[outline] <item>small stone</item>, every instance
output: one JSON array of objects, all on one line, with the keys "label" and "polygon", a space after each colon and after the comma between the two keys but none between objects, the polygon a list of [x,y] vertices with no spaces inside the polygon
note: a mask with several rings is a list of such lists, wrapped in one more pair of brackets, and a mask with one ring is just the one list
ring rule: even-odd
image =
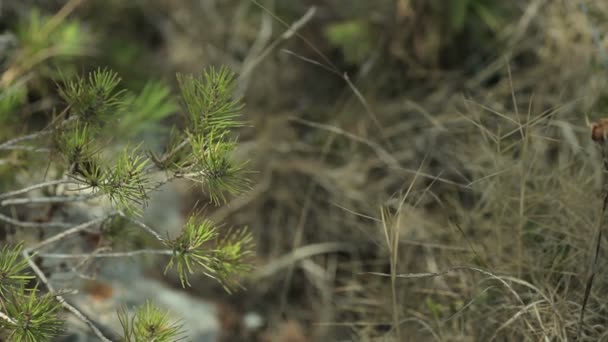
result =
[{"label": "small stone", "polygon": [[252,331],[259,330],[264,324],[264,320],[262,316],[257,313],[253,312],[249,312],[244,315],[243,319],[243,323],[246,329],[249,330],[254,330]]}]

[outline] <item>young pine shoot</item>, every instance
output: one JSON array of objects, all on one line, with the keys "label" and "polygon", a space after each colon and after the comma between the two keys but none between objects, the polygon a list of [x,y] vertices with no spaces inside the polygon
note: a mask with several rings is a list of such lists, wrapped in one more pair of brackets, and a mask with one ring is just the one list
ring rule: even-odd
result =
[{"label": "young pine shoot", "polygon": [[[110,129],[114,134],[123,117],[134,116],[123,122],[135,124],[142,119],[159,120],[177,109],[176,104],[168,95],[168,89],[159,85],[149,85],[137,96],[119,87],[121,80],[115,72],[99,68],[85,77],[65,82],[59,91],[67,106],[65,112],[69,114],[45,132],[44,136],[50,133],[52,157],[56,154],[61,158],[51,158],[50,168],[60,171],[61,179],[29,187],[35,189],[67,182],[67,192],[87,190],[91,192],[84,195],[74,194],[37,198],[35,203],[55,203],[59,206],[68,206],[71,201],[84,201],[94,197],[106,197],[113,208],[106,218],[120,216],[123,224],[112,229],[101,229],[102,233],[124,240],[126,225],[154,237],[155,244],[165,246],[163,250],[146,249],[132,252],[151,252],[171,256],[164,271],[176,270],[182,286],[191,286],[190,279],[197,273],[217,280],[229,292],[241,286],[238,279],[251,268],[247,259],[252,249],[252,236],[245,229],[221,235],[218,225],[207,219],[191,216],[176,238],[164,238],[138,219],[146,205],[152,191],[177,178],[183,178],[201,184],[213,203],[218,204],[245,190],[250,185],[245,176],[245,164],[235,162],[231,157],[237,146],[232,130],[244,125],[238,118],[243,107],[242,100],[233,98],[235,75],[226,68],[208,68],[199,77],[178,75],[178,81],[187,114],[187,127],[172,130],[170,143],[163,154],[144,153],[139,145],[127,145],[117,153],[105,148],[109,144],[104,138]],[[57,334],[62,327],[56,311],[62,306],[69,307],[69,303],[57,299],[52,291],[52,284],[36,271],[51,292],[40,296],[36,287],[27,287],[33,277],[24,273],[28,266],[37,271],[32,260],[21,260],[22,245],[12,248],[4,247],[0,252],[0,328],[9,332],[11,341],[47,341]],[[125,309],[119,312],[125,342],[167,342],[181,340],[181,325],[169,321],[168,315],[147,301],[130,319]],[[88,222],[77,224],[35,246],[28,246],[28,251],[35,253],[37,248],[49,248],[56,242],[99,223]],[[27,205],[31,199],[24,198],[3,200],[12,205]],[[4,195],[8,197],[29,192],[26,187]],[[52,253],[40,253],[40,258],[51,257]],[[158,182],[154,181],[158,176],[166,178]],[[130,252],[115,252],[124,256]]]}]

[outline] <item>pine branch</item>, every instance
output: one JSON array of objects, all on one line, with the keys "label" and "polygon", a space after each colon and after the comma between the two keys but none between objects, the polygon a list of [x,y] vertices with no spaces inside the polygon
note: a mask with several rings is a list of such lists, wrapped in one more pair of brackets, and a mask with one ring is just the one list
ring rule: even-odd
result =
[{"label": "pine branch", "polygon": [[23,273],[27,267],[27,263],[25,261],[17,259],[22,252],[23,248],[22,244],[19,244],[10,249],[6,244],[0,251],[0,304],[2,303],[1,298],[6,297],[8,293],[12,292],[13,289],[21,287],[33,277]]},{"label": "pine branch", "polygon": [[[183,228],[181,234],[173,240],[165,240],[165,244],[173,250],[173,255],[165,269],[165,273],[175,267],[183,287],[191,286],[188,276],[195,273],[195,267],[207,276],[219,281],[228,292],[240,285],[233,278],[239,274],[248,271],[250,267],[244,260],[251,252],[252,247],[251,243],[252,239],[251,235],[244,229],[233,234],[229,233],[225,238],[219,239],[218,227],[211,220],[200,220],[193,216],[188,221]],[[209,241],[218,240],[215,248],[204,247]]]},{"label": "pine branch", "polygon": [[149,301],[137,309],[134,315],[129,319],[126,308],[118,311],[118,317],[123,329],[124,342],[154,341],[157,342],[172,342],[181,340],[180,335],[184,335],[183,326],[178,322],[170,322],[168,312],[163,312]]},{"label": "pine branch", "polygon": [[2,305],[12,321],[0,321],[0,327],[4,328],[8,330],[8,339],[12,341],[19,341],[30,342],[47,341],[58,335],[62,327],[63,323],[58,316],[58,311],[61,305],[54,297],[48,294],[42,295],[38,295],[38,291],[37,286],[32,289],[26,289],[22,287],[11,293],[3,299]]},{"label": "pine branch", "polygon": [[[114,342],[103,334],[95,324],[79,310],[71,304],[65,300],[63,296],[55,294],[54,296],[59,302],[62,306],[73,314],[79,319],[89,326],[91,330],[101,341],[106,342]],[[33,261],[30,256],[27,249],[23,253],[24,258],[26,259],[29,266],[34,272],[37,276],[40,281],[46,286],[50,293],[54,293],[55,289],[54,288],[42,271]]]},{"label": "pine branch", "polygon": [[243,124],[238,118],[243,107],[243,105],[240,98],[233,98],[235,86],[235,74],[228,69],[223,67],[218,69],[211,67],[205,70],[198,78],[188,75],[177,74],[177,78],[184,102],[188,110],[192,131],[196,134],[206,135],[212,132],[227,132],[235,128],[243,126]]},{"label": "pine branch", "polygon": [[88,78],[78,78],[75,80],[66,81],[64,86],[60,90],[60,94],[64,100],[68,103],[72,113],[85,123],[95,126],[99,126],[108,120],[111,116],[121,112],[122,107],[125,105],[124,98],[126,91],[116,89],[121,80],[115,72],[105,69],[100,68],[88,74]]},{"label": "pine branch", "polygon": [[[57,292],[41,270],[32,260],[30,255],[114,217],[120,217],[153,237],[168,248],[112,252],[110,248],[99,248],[90,253],[37,253],[41,258],[79,259],[83,262],[92,259],[133,257],[143,255],[163,255],[171,257],[164,271],[175,268],[183,286],[190,286],[189,276],[196,272],[216,279],[229,291],[240,286],[235,277],[251,269],[246,259],[252,249],[252,236],[245,230],[230,232],[220,239],[219,227],[211,221],[191,217],[176,238],[164,238],[137,217],[147,203],[150,192],[177,178],[185,178],[201,184],[214,203],[225,202],[228,195],[235,195],[250,186],[245,176],[244,164],[235,163],[230,157],[236,147],[236,140],[230,137],[233,129],[244,125],[239,119],[243,105],[240,98],[234,97],[235,77],[227,68],[208,68],[198,77],[178,75],[178,81],[188,113],[190,127],[181,132],[172,131],[172,139],[166,152],[158,157],[152,153],[148,159],[139,151],[139,147],[126,148],[113,159],[106,159],[102,153],[104,145],[98,142],[102,133],[101,129],[114,116],[127,113],[152,119],[159,119],[174,111],[175,107],[168,95],[168,88],[158,85],[148,86],[137,96],[119,88],[120,78],[112,71],[98,69],[87,76],[64,82],[59,95],[69,104],[62,114],[70,112],[70,117],[59,124],[36,133],[8,141],[0,145],[0,150],[19,149],[37,151],[50,150],[18,144],[52,134],[50,151],[58,152],[60,166],[67,170],[67,179],[48,181],[0,194],[0,206],[47,204],[65,204],[84,201],[106,195],[116,210],[100,217],[75,225],[56,222],[42,223],[21,221],[0,214],[0,220],[20,228],[60,227],[64,230],[27,248],[20,253],[26,260],[20,263],[6,256],[0,258],[0,276],[3,267],[13,273],[28,266],[56,300],[65,308],[85,323],[103,342],[114,339]],[[130,319],[125,311],[118,313],[124,332],[123,341],[172,341],[182,332],[179,325],[168,321],[166,315],[148,302]],[[42,197],[18,197],[32,191],[61,184],[78,184],[79,190],[90,189],[92,193]],[[12,311],[0,313],[0,322],[20,322]],[[105,237],[123,231],[124,226],[113,226],[100,229]],[[151,182],[154,166],[167,174],[161,182]],[[48,328],[40,328],[38,332],[52,334],[55,330],[53,321],[48,321]],[[13,275],[13,281],[25,280],[28,275]],[[51,302],[45,303],[40,309],[54,309]],[[71,269],[78,276],[77,266]],[[28,297],[31,303],[35,297]]]},{"label": "pine branch", "polygon": [[[34,140],[54,133],[55,129],[52,125],[55,123],[52,123],[51,126],[43,130],[22,136],[12,139],[0,144],[0,150],[10,150],[13,145],[26,141]],[[61,126],[65,125],[73,120],[73,118],[69,118],[62,121],[60,125]],[[65,110],[58,115],[61,117],[65,114]]]}]

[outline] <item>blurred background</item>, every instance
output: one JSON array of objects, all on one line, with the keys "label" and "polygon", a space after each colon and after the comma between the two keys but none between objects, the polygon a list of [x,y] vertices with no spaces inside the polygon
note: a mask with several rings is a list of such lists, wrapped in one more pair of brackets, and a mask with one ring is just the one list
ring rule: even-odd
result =
[{"label": "blurred background", "polygon": [[[116,142],[145,139],[147,148],[160,149],[169,137],[167,126],[183,122],[178,103],[163,102],[169,93],[177,94],[176,72],[197,74],[207,66],[228,66],[238,74],[237,95],[245,99],[243,118],[249,124],[238,132],[240,144],[236,158],[250,161],[252,189],[220,206],[204,206],[204,214],[226,226],[248,226],[256,239],[255,270],[241,279],[246,289],[230,295],[210,278],[192,279],[193,287],[183,291],[176,276],[163,277],[162,268],[149,260],[134,266],[141,278],[125,281],[134,271],[106,264],[109,271],[86,287],[92,317],[102,321],[116,309],[106,301],[119,291],[123,302],[136,293],[154,296],[170,290],[163,302],[192,326],[205,330],[191,341],[566,341],[575,338],[595,229],[600,210],[601,156],[589,136],[588,122],[603,117],[608,107],[608,2],[599,0],[449,0],[159,0],[133,1],[111,0],[0,0],[0,60],[1,64],[0,135],[3,140],[44,127],[55,108],[62,108],[55,82],[61,76],[83,73],[103,65],[121,74],[123,87],[158,97],[158,106],[118,121],[113,128]],[[150,224],[172,233],[195,206],[209,200],[199,188],[177,184],[158,193],[144,217]],[[600,265],[590,297],[581,340],[599,341],[607,338],[608,308],[604,299],[608,284],[605,264]],[[4,161],[0,175],[27,169],[27,162]],[[142,290],[148,281],[156,286]]]}]

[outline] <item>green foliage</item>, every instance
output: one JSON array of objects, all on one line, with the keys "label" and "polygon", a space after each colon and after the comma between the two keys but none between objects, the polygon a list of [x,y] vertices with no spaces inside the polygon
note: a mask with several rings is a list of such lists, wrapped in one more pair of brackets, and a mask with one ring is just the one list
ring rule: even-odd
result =
[{"label": "green foliage", "polygon": [[17,119],[14,115],[19,106],[24,104],[27,99],[27,94],[32,89],[36,89],[40,94],[47,91],[44,80],[54,79],[58,76],[56,70],[61,70],[61,74],[71,74],[72,66],[66,63],[71,57],[81,55],[86,52],[90,38],[79,22],[74,20],[68,20],[42,15],[37,9],[33,9],[25,20],[21,20],[16,27],[17,48],[10,53],[7,64],[0,78],[0,122],[6,122],[10,119]]},{"label": "green foliage", "polygon": [[206,243],[216,238],[218,233],[215,224],[207,219],[199,223],[195,217],[191,217],[188,222],[184,226],[180,235],[174,239],[166,241],[167,245],[173,250],[173,255],[165,269],[165,273],[170,269],[174,267],[176,268],[183,287],[190,286],[188,275],[194,274],[194,266],[199,266],[206,268],[203,255],[207,250],[202,246]]},{"label": "green foliage", "polygon": [[[69,163],[75,178],[91,187],[97,188],[109,197],[112,202],[130,213],[137,213],[147,198],[146,193],[149,189],[148,179],[144,175],[148,161],[135,151],[123,153],[112,167],[106,167],[104,162],[95,156],[100,152],[91,146],[100,125],[109,124],[119,112],[127,121],[124,127],[162,119],[175,110],[175,104],[168,96],[168,89],[160,83],[150,83],[137,97],[117,88],[121,80],[115,72],[98,69],[85,78],[68,81],[60,91],[78,122],[63,128],[56,143],[59,151]],[[234,74],[225,68],[216,69],[212,67],[202,73],[200,78],[177,75],[185,104],[188,109],[191,126],[186,134],[173,132],[172,151],[163,158],[153,155],[156,166],[162,169],[173,168],[179,177],[183,177],[202,184],[214,203],[226,202],[227,195],[235,195],[247,188],[248,182],[244,175],[244,164],[237,164],[229,158],[237,143],[229,138],[232,129],[244,125],[238,118],[243,105],[241,100],[231,98],[234,87]],[[184,148],[184,136],[187,136],[188,148]]]},{"label": "green foliage", "polygon": [[78,119],[90,124],[97,125],[108,122],[112,116],[116,116],[125,104],[125,90],[115,90],[121,80],[115,72],[105,69],[98,69],[90,74],[88,78],[78,78],[75,80],[66,81],[64,86],[60,90],[60,94],[70,107],[71,113],[77,115]]},{"label": "green foliage", "polygon": [[55,56],[75,55],[83,52],[84,42],[87,38],[79,22],[75,21],[65,21],[58,23],[53,17],[41,15],[40,11],[35,8],[31,10],[28,20],[21,22],[17,28],[17,35],[24,49],[24,54],[31,58],[37,57],[40,58],[47,54]]},{"label": "green foliage", "polygon": [[123,151],[119,156],[111,169],[106,173],[105,177],[98,186],[101,191],[108,196],[113,203],[123,210],[131,214],[140,214],[142,204],[143,206],[148,198],[147,192],[150,191],[150,181],[146,171],[148,160],[143,157],[138,151],[138,147],[131,149],[127,147]]},{"label": "green foliage", "polygon": [[[244,176],[244,165],[235,163],[230,157],[237,145],[235,138],[231,138],[232,129],[243,125],[238,116],[243,106],[240,99],[233,99],[234,74],[224,68],[210,68],[202,73],[200,78],[178,76],[183,97],[189,112],[190,124],[184,131],[172,130],[170,143],[165,154],[148,159],[141,149],[141,144],[134,147],[128,145],[115,154],[103,140],[105,128],[119,129],[120,117],[126,131],[131,125],[150,124],[157,122],[176,110],[177,106],[169,95],[169,88],[159,83],[150,83],[136,96],[120,88],[120,79],[115,72],[105,69],[94,70],[88,76],[65,81],[59,92],[68,106],[50,127],[51,151],[61,157],[51,159],[52,167],[64,171],[78,190],[92,189],[91,197],[104,195],[119,212],[122,219],[102,229],[103,236],[111,243],[126,237],[124,224],[139,223],[138,227],[172,250],[162,250],[160,254],[172,252],[172,256],[164,271],[176,268],[183,286],[190,286],[189,277],[197,272],[216,279],[229,291],[239,286],[236,277],[250,269],[245,259],[250,254],[252,237],[244,229],[221,239],[216,225],[208,220],[191,217],[179,236],[174,239],[164,239],[134,217],[140,215],[149,197],[150,192],[175,178],[185,178],[203,184],[213,202],[226,201],[228,195],[237,194],[249,185]],[[17,341],[46,341],[58,331],[60,324],[54,315],[59,305],[50,294],[36,297],[35,290],[24,289],[24,282],[33,278],[22,274],[28,263],[16,260],[21,250],[20,245],[13,250],[4,248],[0,254],[0,295],[9,297],[2,308],[8,317],[1,322]],[[168,322],[167,315],[148,303],[130,319],[124,310],[118,314],[124,329],[124,341],[176,341],[181,333],[179,325]],[[57,196],[51,201],[76,200],[80,200],[81,196]],[[167,177],[159,183],[153,183],[151,179],[156,171]],[[17,292],[15,286],[22,286]]]},{"label": "green foliage", "polygon": [[499,9],[495,2],[484,0],[456,0],[450,2],[448,8],[450,13],[449,20],[450,32],[453,34],[458,34],[464,31],[468,27],[486,27],[494,31],[498,30],[501,26],[501,22],[498,15]]},{"label": "green foliage", "polygon": [[79,120],[99,128],[104,124],[109,124],[107,127],[112,129],[112,135],[133,136],[151,129],[163,119],[176,112],[178,108],[176,101],[170,95],[170,90],[167,85],[159,81],[147,83],[139,93],[135,94],[124,89],[118,89],[122,79],[115,72],[105,69],[98,69],[88,74],[88,78],[78,77],[72,80],[67,80],[60,90],[60,94],[70,107],[71,113],[77,116]]},{"label": "green foliage", "polygon": [[179,176],[201,183],[213,202],[217,204],[226,201],[226,194],[235,195],[247,188],[248,182],[243,175],[244,165],[237,165],[229,157],[236,147],[235,141],[230,140],[229,135],[232,129],[243,126],[243,122],[238,119],[243,106],[241,99],[233,99],[235,75],[225,67],[218,68],[210,67],[198,78],[178,74],[177,77],[184,102],[188,110],[190,127],[187,133],[191,154],[189,158],[185,158],[179,166],[180,170]]},{"label": "green foliage", "polygon": [[27,96],[27,87],[23,84],[15,83],[8,87],[3,89],[0,88],[0,122],[7,122],[11,118],[11,114],[21,105],[26,102]]},{"label": "green foliage", "polygon": [[128,94],[124,100],[127,104],[127,109],[118,122],[118,132],[127,135],[135,135],[145,130],[149,132],[153,127],[153,125],[159,122],[163,119],[176,112],[178,108],[177,104],[170,95],[170,90],[168,86],[161,82],[158,81],[154,82],[148,82],[138,95]]},{"label": "green foliage", "polygon": [[13,247],[4,246],[0,251],[0,313],[8,317],[0,317],[0,330],[6,330],[10,341],[36,342],[46,341],[58,334],[63,324],[57,316],[60,305],[53,295],[47,294],[40,296],[37,292],[37,288],[29,289],[25,287],[28,282],[34,278],[25,272],[28,265],[27,260],[22,258],[23,245],[19,244]]},{"label": "green foliage", "polygon": [[3,311],[11,318],[11,322],[0,318],[0,327],[9,330],[9,340],[19,342],[36,342],[47,341],[59,334],[63,326],[63,322],[59,319],[58,314],[61,305],[52,294],[46,294],[39,296],[36,288],[29,290],[22,287],[19,291],[13,291],[6,299],[1,302]]},{"label": "green foliage", "polygon": [[98,151],[93,146],[93,141],[91,137],[90,125],[86,124],[80,124],[79,122],[75,122],[73,126],[68,129],[63,129],[56,132],[54,144],[57,149],[65,159],[69,165],[74,165],[74,167],[79,168],[79,164],[87,163],[94,159],[95,156]]},{"label": "green foliage", "polygon": [[137,309],[134,315],[130,319],[126,309],[119,310],[118,317],[123,330],[123,342],[171,342],[181,340],[184,333],[181,325],[177,322],[169,322],[168,313],[161,310],[152,303],[148,301]]},{"label": "green foliage", "polygon": [[192,150],[192,154],[187,164],[189,173],[185,174],[184,177],[195,182],[201,183],[213,202],[217,204],[226,201],[226,194],[235,195],[245,190],[248,186],[248,180],[243,176],[245,164],[237,164],[230,159],[230,155],[236,147],[236,142],[227,140],[223,137],[216,138],[213,132],[206,136],[198,135],[190,135],[190,141]]},{"label": "green foliage", "polygon": [[211,67],[203,71],[200,77],[196,78],[190,75],[177,74],[177,78],[182,94],[184,102],[188,110],[192,133],[206,137],[212,134],[217,137],[221,137],[230,130],[244,125],[239,119],[240,113],[243,107],[241,99],[233,99],[235,83],[235,75],[228,68],[222,67],[218,69]]},{"label": "green foliage", "polygon": [[372,48],[372,35],[369,23],[363,20],[353,19],[330,24],[325,29],[325,34],[330,43],[341,50],[346,61],[351,64],[358,64],[364,61],[364,59],[370,55]]},{"label": "green foliage", "polygon": [[207,257],[208,268],[212,273],[206,274],[219,280],[228,292],[240,286],[236,277],[248,273],[251,269],[251,265],[246,262],[246,258],[251,254],[253,237],[245,227],[234,232],[230,232],[223,238],[218,241],[216,248],[212,249]]},{"label": "green foliage", "polygon": [[184,226],[181,234],[173,240],[168,240],[167,244],[173,251],[173,255],[165,269],[165,273],[175,266],[183,287],[190,286],[189,275],[195,274],[195,268],[200,269],[204,274],[221,282],[228,292],[239,286],[234,277],[249,270],[249,266],[243,260],[250,252],[252,237],[244,230],[229,235],[225,238],[218,241],[215,248],[209,248],[204,245],[219,237],[216,224],[209,220],[199,220],[192,216]]},{"label": "green foliage", "polygon": [[21,243],[11,248],[6,244],[0,251],[0,299],[5,297],[16,288],[22,286],[27,282],[35,277],[24,274],[24,272],[28,266],[27,261],[25,260],[19,260],[20,258],[23,246]]}]

